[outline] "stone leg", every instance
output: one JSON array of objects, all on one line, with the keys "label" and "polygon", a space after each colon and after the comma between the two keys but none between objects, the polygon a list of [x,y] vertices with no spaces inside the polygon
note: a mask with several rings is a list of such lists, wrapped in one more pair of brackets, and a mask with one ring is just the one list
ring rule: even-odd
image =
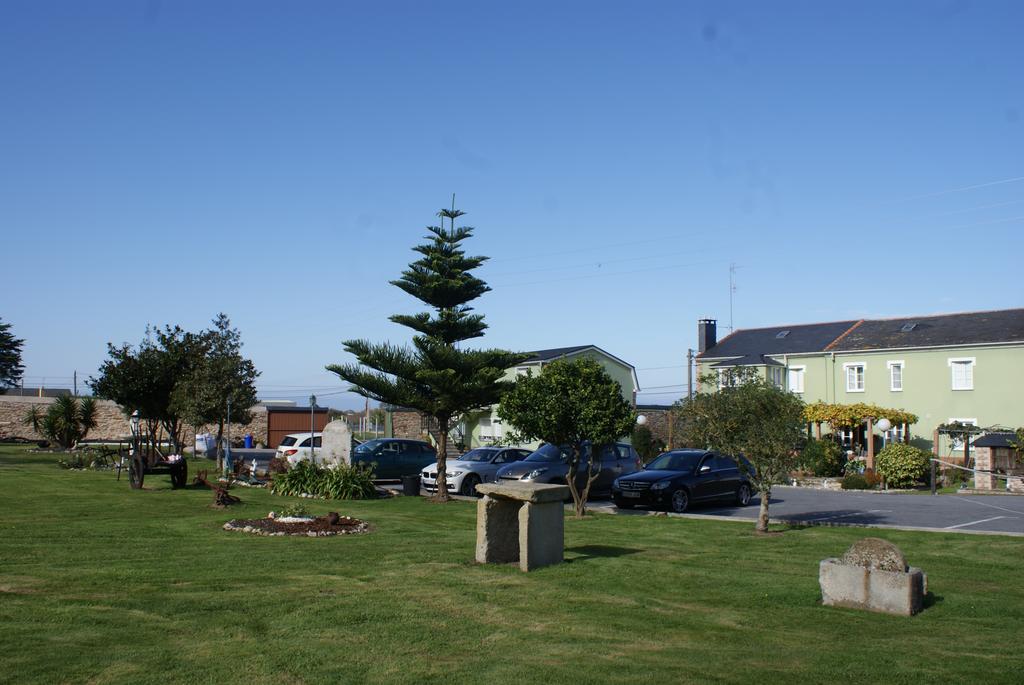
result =
[{"label": "stone leg", "polygon": [[493,498],[486,496],[478,501],[476,559],[477,563],[510,563],[518,561],[520,557],[519,514],[521,503],[517,501]]},{"label": "stone leg", "polygon": [[868,600],[868,570],[860,566],[841,564],[838,559],[827,559],[820,562],[819,571],[819,579],[822,595],[823,604],[829,606],[840,606],[857,608],[866,607]]},{"label": "stone leg", "polygon": [[564,509],[561,502],[527,503],[523,504],[518,513],[518,544],[520,552],[519,562],[521,571],[528,571],[545,566],[561,563],[564,557]]}]

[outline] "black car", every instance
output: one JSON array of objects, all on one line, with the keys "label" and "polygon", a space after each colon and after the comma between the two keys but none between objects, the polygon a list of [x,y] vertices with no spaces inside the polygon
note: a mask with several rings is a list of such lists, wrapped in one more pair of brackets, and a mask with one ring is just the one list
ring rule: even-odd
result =
[{"label": "black car", "polygon": [[731,500],[744,507],[749,503],[753,490],[751,484],[732,457],[706,450],[690,449],[681,449],[663,453],[639,471],[616,479],[612,487],[612,496],[617,507],[626,509],[636,506],[663,507],[682,514],[692,503],[721,499]]}]

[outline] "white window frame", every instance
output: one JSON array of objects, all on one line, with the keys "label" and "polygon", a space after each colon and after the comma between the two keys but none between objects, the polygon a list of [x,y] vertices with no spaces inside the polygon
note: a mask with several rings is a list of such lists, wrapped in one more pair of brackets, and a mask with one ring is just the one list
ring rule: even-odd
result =
[{"label": "white window frame", "polygon": [[[861,393],[865,392],[866,384],[866,362],[849,362],[843,364],[844,378],[845,380],[846,392],[851,393]],[[861,371],[861,388],[851,388],[850,383],[850,369],[855,367],[860,367]]]},{"label": "white window frame", "polygon": [[[806,366],[802,365],[798,366],[792,366],[788,367],[787,380],[788,389],[795,394],[803,394],[805,391],[805,380]],[[794,371],[799,380],[798,388],[793,387],[793,383],[791,382],[794,376]]]},{"label": "white window frame", "polygon": [[[970,391],[974,390],[974,369],[976,365],[976,357],[956,357],[954,358],[948,358],[947,363],[950,368],[951,390],[956,391]],[[957,387],[956,369],[965,364],[969,374],[968,382],[968,387]]]},{"label": "white window frame", "polygon": [[784,372],[784,368],[779,366],[768,366],[768,381],[779,388],[784,387],[785,379]]},{"label": "white window frame", "polygon": [[[895,392],[903,392],[903,377],[905,369],[905,364],[904,360],[891,360],[887,362],[887,367],[889,371],[890,383],[890,391]],[[896,386],[894,374],[894,370],[897,366],[900,370],[899,375],[899,387]]]},{"label": "white window frame", "polygon": [[516,368],[516,377],[526,376],[530,370],[530,366],[520,366]]}]

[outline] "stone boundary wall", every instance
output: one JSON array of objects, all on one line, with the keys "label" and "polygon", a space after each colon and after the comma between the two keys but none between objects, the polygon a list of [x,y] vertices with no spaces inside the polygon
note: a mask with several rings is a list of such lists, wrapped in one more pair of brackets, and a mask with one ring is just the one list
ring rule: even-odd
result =
[{"label": "stone boundary wall", "polygon": [[391,412],[392,434],[387,437],[421,440],[424,439],[425,433],[422,426],[422,418],[420,412],[413,410],[395,410]]},{"label": "stone boundary wall", "polygon": [[[41,405],[44,410],[54,402],[54,398],[47,398],[12,396],[0,396],[0,439],[15,437],[37,440],[43,439],[29,427],[24,425],[23,419],[33,405]],[[110,400],[97,400],[97,426],[88,433],[86,440],[116,440],[130,438],[130,428],[128,420],[120,406]],[[257,406],[252,409],[253,421],[247,425],[232,423],[231,430],[233,440],[247,433],[252,433],[257,443],[266,442],[268,414],[265,407]],[[209,432],[216,435],[217,425],[200,426],[197,430],[187,425],[183,433],[183,442],[188,448],[193,444],[193,433]]]}]

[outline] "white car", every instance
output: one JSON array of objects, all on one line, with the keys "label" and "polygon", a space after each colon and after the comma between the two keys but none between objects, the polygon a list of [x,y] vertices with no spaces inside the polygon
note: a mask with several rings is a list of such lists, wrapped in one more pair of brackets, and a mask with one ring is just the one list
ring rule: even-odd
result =
[{"label": "white car", "polygon": [[320,450],[322,442],[322,434],[306,432],[286,435],[280,442],[275,456],[280,459],[286,459],[290,466],[294,466],[301,461],[309,460],[313,456],[314,463],[321,463],[321,457]]},{"label": "white car", "polygon": [[[496,482],[495,474],[500,467],[522,460],[531,454],[531,450],[503,447],[482,447],[474,449],[447,463],[446,468],[446,483],[449,492],[468,496],[477,496],[476,485],[482,483],[491,483]],[[436,492],[437,464],[430,464],[421,471],[421,486],[428,492]]]}]

